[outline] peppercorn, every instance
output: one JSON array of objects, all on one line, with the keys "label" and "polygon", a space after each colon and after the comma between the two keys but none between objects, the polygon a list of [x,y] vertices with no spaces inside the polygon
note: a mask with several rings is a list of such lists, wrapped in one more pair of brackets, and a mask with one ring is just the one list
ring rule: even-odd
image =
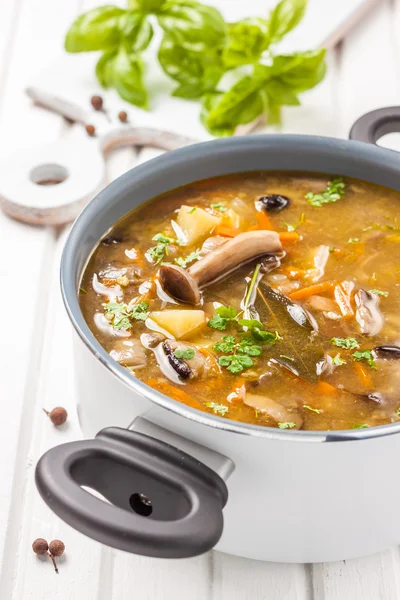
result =
[{"label": "peppercorn", "polygon": [[93,125],[89,124],[88,123],[85,127],[87,134],[92,137],[95,136],[96,132],[95,127]]},{"label": "peppercorn", "polygon": [[120,111],[118,114],[118,120],[119,118],[120,122],[125,123],[128,121],[128,116],[127,112],[124,111]]},{"label": "peppercorn", "polygon": [[65,423],[67,419],[68,415],[68,414],[65,408],[61,407],[56,407],[50,411],[43,409],[44,411],[49,417],[51,421],[55,426],[59,426]]},{"label": "peppercorn", "polygon": [[103,109],[103,99],[101,96],[95,95],[91,97],[91,104],[96,111],[102,111]]},{"label": "peppercorn", "polygon": [[32,548],[36,555],[43,555],[47,553],[48,549],[48,544],[46,540],[42,538],[37,538],[32,544]]},{"label": "peppercorn", "polygon": [[50,542],[49,546],[49,550],[52,555],[56,557],[58,557],[62,556],[65,550],[65,546],[63,542],[59,540],[54,540]]}]

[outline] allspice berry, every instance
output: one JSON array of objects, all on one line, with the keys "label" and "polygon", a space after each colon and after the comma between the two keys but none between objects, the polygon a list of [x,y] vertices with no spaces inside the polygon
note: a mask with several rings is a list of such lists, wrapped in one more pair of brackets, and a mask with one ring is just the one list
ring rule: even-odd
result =
[{"label": "allspice berry", "polygon": [[93,125],[89,124],[88,123],[85,127],[85,129],[88,135],[92,137],[95,136],[96,132],[95,127]]},{"label": "allspice berry", "polygon": [[49,550],[52,555],[56,557],[58,557],[62,556],[65,550],[65,546],[63,542],[59,540],[54,540],[50,542],[49,546]]},{"label": "allspice berry", "polygon": [[49,417],[51,421],[55,426],[59,426],[65,423],[67,419],[68,415],[68,414],[65,408],[61,407],[56,407],[50,411],[43,409],[44,411]]},{"label": "allspice berry", "polygon": [[42,555],[46,554],[49,548],[48,544],[46,540],[42,538],[38,538],[33,542],[32,547],[33,551],[38,555]]},{"label": "allspice berry", "polygon": [[91,97],[91,104],[96,111],[102,111],[103,109],[103,99],[101,96],[95,95]]},{"label": "allspice berry", "polygon": [[128,116],[127,112],[124,111],[120,111],[118,114],[118,120],[119,118],[120,122],[125,123],[128,121]]}]

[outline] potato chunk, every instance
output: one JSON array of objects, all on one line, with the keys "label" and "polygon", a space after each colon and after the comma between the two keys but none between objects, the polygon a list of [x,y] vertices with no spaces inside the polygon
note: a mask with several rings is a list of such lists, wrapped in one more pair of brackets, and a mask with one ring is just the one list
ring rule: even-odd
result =
[{"label": "potato chunk", "polygon": [[159,311],[151,312],[149,316],[153,320],[162,328],[178,339],[187,338],[199,332],[207,323],[207,319],[203,310],[165,310],[163,311]]},{"label": "potato chunk", "polygon": [[221,217],[215,216],[198,207],[194,208],[189,206],[182,205],[178,214],[177,221],[184,233],[187,240],[187,244],[190,245],[194,244],[201,239],[209,235],[213,230],[221,221]]}]

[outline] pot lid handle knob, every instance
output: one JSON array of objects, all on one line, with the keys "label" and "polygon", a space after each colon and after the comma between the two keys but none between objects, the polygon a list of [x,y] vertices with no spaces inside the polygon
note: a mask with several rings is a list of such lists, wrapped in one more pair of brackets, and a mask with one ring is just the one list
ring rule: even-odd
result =
[{"label": "pot lid handle knob", "polygon": [[[222,510],[226,503],[228,494],[224,481],[211,469],[191,456],[171,445],[141,433],[113,427],[104,429],[92,440],[77,441],[56,446],[43,455],[36,468],[36,484],[44,501],[60,518],[79,531],[100,542],[124,551],[148,556],[168,558],[181,558],[199,555],[209,550],[218,542],[223,530],[223,517]],[[97,491],[96,497],[81,486]],[[99,493],[105,500],[98,498]]]}]

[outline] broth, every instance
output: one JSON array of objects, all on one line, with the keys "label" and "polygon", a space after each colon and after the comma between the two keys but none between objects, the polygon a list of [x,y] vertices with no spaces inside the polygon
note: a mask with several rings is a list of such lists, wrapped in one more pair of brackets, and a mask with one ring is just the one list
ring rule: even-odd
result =
[{"label": "broth", "polygon": [[335,178],[326,175],[282,172],[252,172],[203,180],[171,191],[131,211],[100,241],[84,273],[80,294],[81,307],[87,323],[102,346],[135,377],[182,403],[232,420],[285,429],[330,430],[371,427],[400,420],[400,193],[359,180]]}]

